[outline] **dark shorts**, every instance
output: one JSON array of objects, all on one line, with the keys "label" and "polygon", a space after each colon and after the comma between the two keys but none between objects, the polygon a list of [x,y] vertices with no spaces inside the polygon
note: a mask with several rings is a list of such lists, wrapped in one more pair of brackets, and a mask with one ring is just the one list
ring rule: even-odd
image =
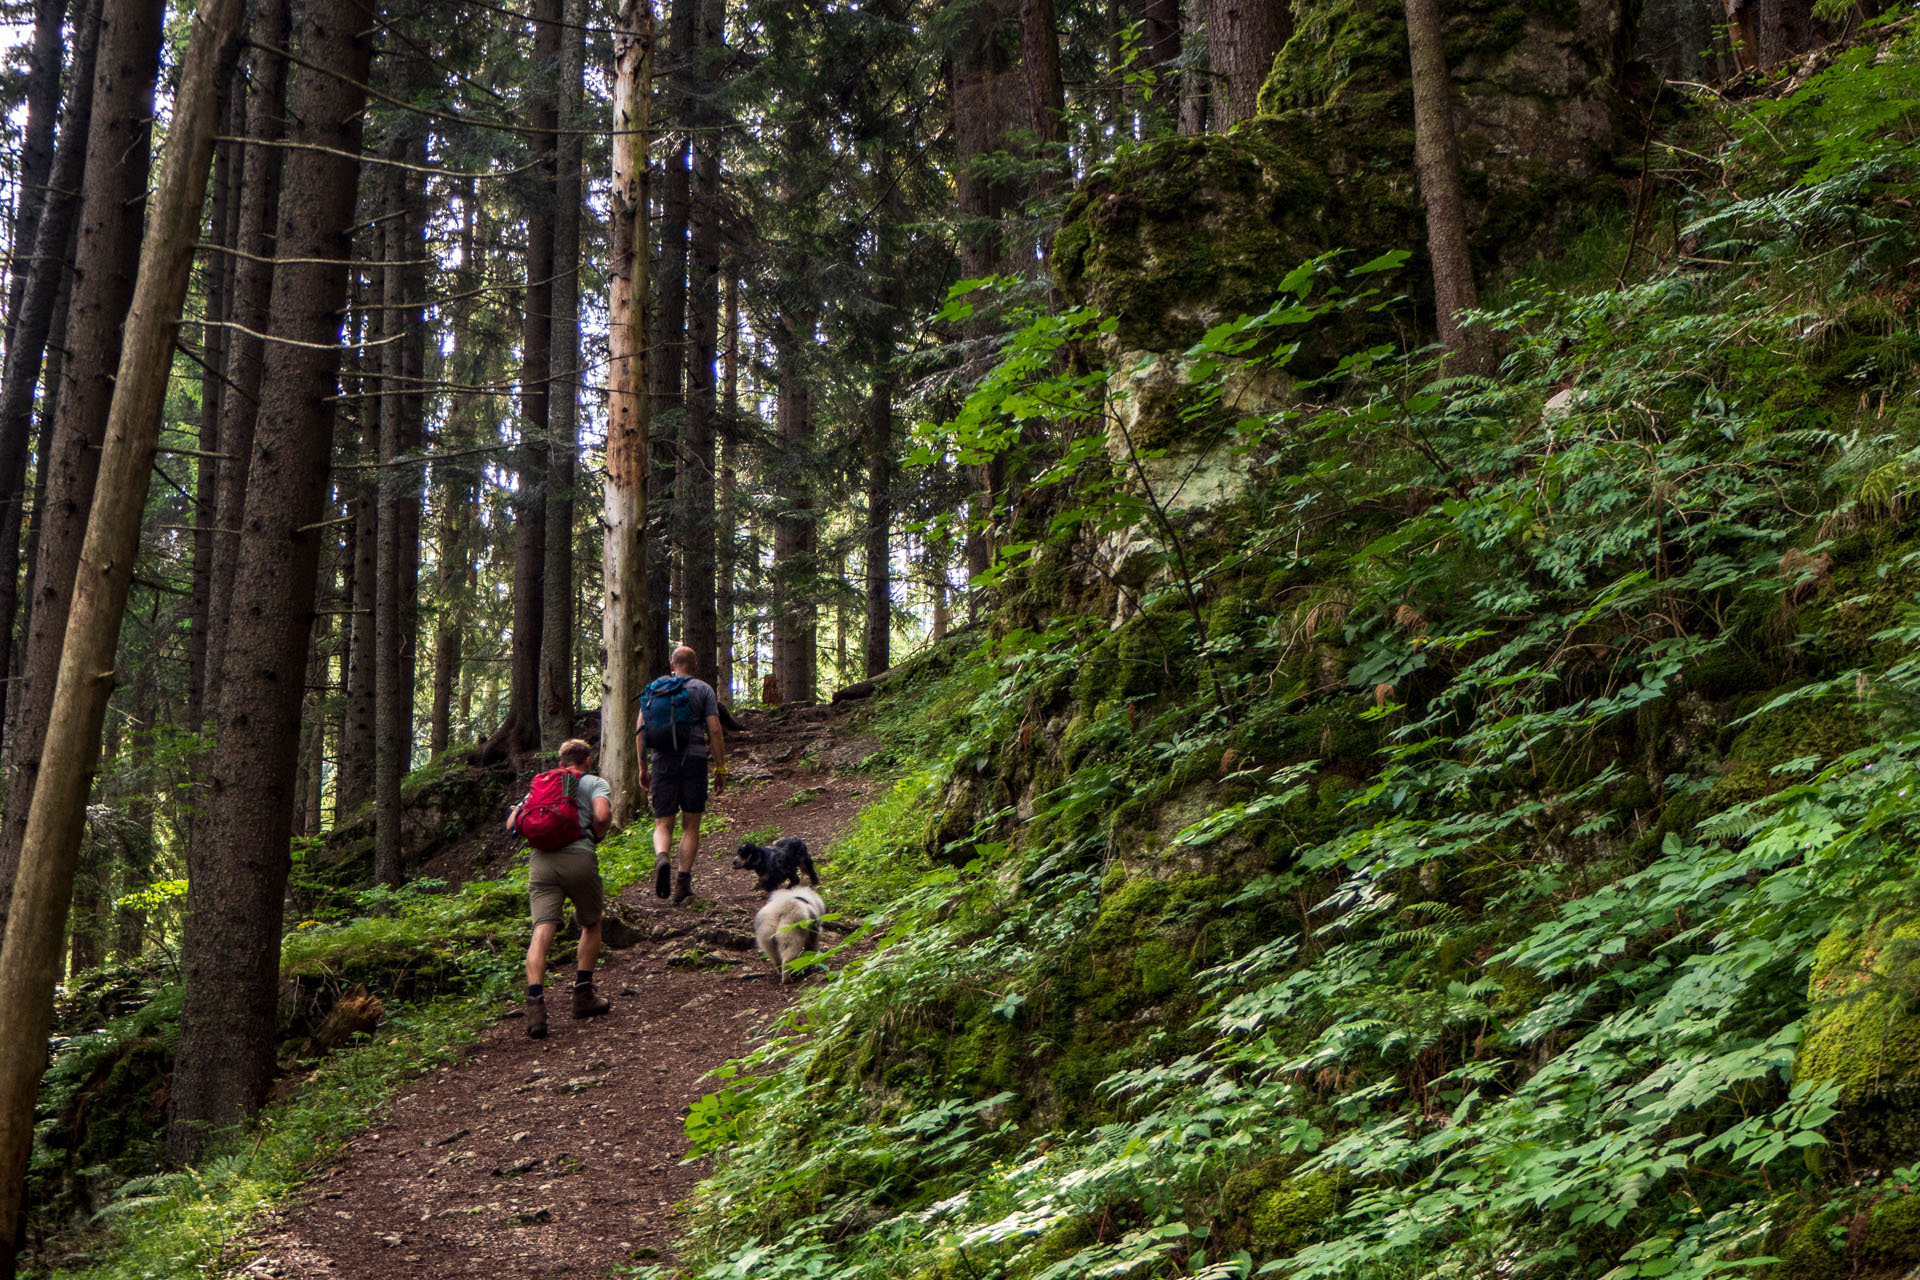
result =
[{"label": "dark shorts", "polygon": [[657,818],[672,817],[679,813],[703,814],[707,807],[709,786],[707,757],[684,757],[658,753],[652,761],[650,798],[653,815]]}]

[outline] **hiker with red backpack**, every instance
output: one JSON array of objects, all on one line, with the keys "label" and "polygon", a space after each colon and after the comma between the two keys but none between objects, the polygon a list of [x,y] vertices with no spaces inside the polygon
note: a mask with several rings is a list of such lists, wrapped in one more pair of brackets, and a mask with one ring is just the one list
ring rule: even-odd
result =
[{"label": "hiker with red backpack", "polygon": [[721,709],[713,687],[695,676],[697,658],[694,649],[681,644],[671,655],[672,672],[651,682],[642,692],[638,725],[641,785],[648,790],[655,821],[655,894],[661,898],[669,897],[669,877],[675,870],[673,857],[675,816],[682,813],[678,864],[671,888],[671,903],[679,906],[692,896],[691,875],[700,845],[700,826],[708,801],[710,760],[713,794],[723,792],[727,777]]},{"label": "hiker with red backpack", "polygon": [[563,920],[563,904],[570,900],[581,928],[575,981],[572,990],[572,1015],[576,1020],[609,1014],[612,1005],[594,989],[594,970],[602,943],[603,889],[597,861],[596,842],[605,836],[612,820],[610,785],[590,771],[594,748],[587,742],[576,738],[561,745],[558,768],[536,776],[526,799],[509,814],[506,830],[531,845],[530,901],[533,934],[526,960],[527,993],[526,1016],[528,1037],[542,1040],[548,1034],[544,987],[547,953]]}]

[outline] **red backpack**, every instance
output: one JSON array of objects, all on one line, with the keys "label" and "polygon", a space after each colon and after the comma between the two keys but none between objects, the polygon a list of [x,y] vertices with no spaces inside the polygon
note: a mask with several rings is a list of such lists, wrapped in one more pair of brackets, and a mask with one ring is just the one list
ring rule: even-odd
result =
[{"label": "red backpack", "polygon": [[555,852],[580,839],[583,833],[580,810],[576,799],[579,776],[570,769],[560,768],[540,774],[533,781],[516,824],[516,832],[535,849],[544,852]]}]

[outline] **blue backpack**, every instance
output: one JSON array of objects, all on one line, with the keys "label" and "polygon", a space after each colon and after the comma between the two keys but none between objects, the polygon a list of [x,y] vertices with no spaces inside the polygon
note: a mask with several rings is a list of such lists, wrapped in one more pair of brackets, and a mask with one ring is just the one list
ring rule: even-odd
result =
[{"label": "blue backpack", "polygon": [[649,749],[676,754],[685,754],[693,744],[693,734],[696,723],[692,697],[687,688],[689,676],[667,675],[654,680],[642,691],[641,706],[644,727],[643,740]]}]

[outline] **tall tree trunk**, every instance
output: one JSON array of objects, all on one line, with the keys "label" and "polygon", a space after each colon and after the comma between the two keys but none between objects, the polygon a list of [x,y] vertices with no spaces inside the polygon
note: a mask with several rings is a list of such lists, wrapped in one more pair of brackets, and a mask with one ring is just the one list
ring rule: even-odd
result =
[{"label": "tall tree trunk", "polygon": [[[49,175],[18,306],[9,310],[5,367],[0,379],[0,724],[21,719],[11,696],[15,625],[22,606],[17,588],[28,438],[31,433],[34,393],[51,336],[60,347],[68,346],[65,322],[56,334],[51,324],[63,293],[68,300],[67,319],[72,319],[72,267],[77,247],[75,217],[88,169],[88,152],[93,139],[93,109],[101,78],[96,58],[104,28],[98,0],[82,5],[78,16],[73,81],[61,125],[61,135]],[[0,834],[0,928],[4,923],[11,868],[9,849],[17,850],[17,835]],[[10,735],[7,757],[18,755],[17,739]],[[47,453],[39,452],[39,475],[45,475]],[[36,504],[36,533],[43,515]]]},{"label": "tall tree trunk", "polygon": [[1198,2],[1186,6],[1182,19],[1182,51],[1186,67],[1180,78],[1179,133],[1186,136],[1198,136],[1205,133],[1209,122],[1211,66],[1207,43],[1207,30],[1204,12]]},{"label": "tall tree trunk", "polygon": [[356,195],[361,126],[375,20],[362,0],[305,0],[301,64],[288,110],[295,147],[287,152],[271,305],[276,334],[292,341],[268,345],[262,374],[259,417],[234,579],[233,615],[249,622],[230,636],[219,680],[215,743],[207,769],[208,817],[189,872],[188,927],[181,951],[185,987],[167,1147],[175,1160],[192,1160],[222,1130],[259,1107],[274,1076],[282,914],[290,860],[291,801],[297,758],[299,719],[323,530],[317,528],[328,494],[328,468]]},{"label": "tall tree trunk", "polygon": [[625,826],[637,813],[638,765],[632,727],[636,723],[647,606],[648,549],[644,537],[648,503],[648,460],[651,404],[648,364],[648,137],[653,56],[653,13],[650,0],[624,0],[615,26],[610,194],[608,428],[605,509],[601,769],[611,786],[614,820]]},{"label": "tall tree trunk", "polygon": [[554,380],[547,410],[551,448],[546,515],[544,627],[542,640],[541,715],[543,737],[553,746],[572,736],[576,707],[573,687],[574,607],[574,518],[578,444],[578,374],[580,362],[580,291],[583,147],[580,133],[585,53],[583,0],[568,0],[564,10],[558,90],[559,117],[565,129],[558,139],[553,218],[555,278],[553,290],[552,357]]},{"label": "tall tree trunk", "polygon": [[[350,629],[345,665],[344,719],[336,781],[336,802],[339,818],[346,819],[372,800],[376,784],[378,627],[379,511],[377,466],[364,465],[356,471],[351,491],[354,518],[351,569]],[[362,379],[362,386],[373,386],[375,394],[362,394],[353,400],[358,416],[359,462],[377,465],[379,453],[379,402],[376,380]],[[366,345],[380,340],[384,330],[383,310],[362,306],[356,309]],[[356,361],[366,360],[369,349],[376,354],[385,348],[355,344]]]},{"label": "tall tree trunk", "polygon": [[1445,59],[1442,22],[1437,0],[1407,0],[1406,11],[1415,125],[1415,168],[1427,217],[1428,243],[1434,279],[1438,328],[1441,341],[1450,352],[1469,359],[1470,336],[1461,328],[1459,316],[1478,305],[1469,247],[1452,99],[1453,87]]},{"label": "tall tree trunk", "polygon": [[520,477],[515,491],[514,604],[508,745],[517,753],[531,752],[539,746],[542,637],[546,623],[542,579],[546,565],[546,489],[550,459],[548,445],[554,262],[553,221],[556,109],[553,93],[559,57],[562,0],[539,0],[534,7],[533,59],[537,84],[529,106],[530,123],[535,132],[529,142],[536,168],[527,214],[526,284],[522,348]]},{"label": "tall tree trunk", "polygon": [[231,46],[238,26],[241,0],[204,0],[182,61],[169,129],[169,146],[155,190],[133,302],[127,310],[109,423],[78,573],[45,746],[43,785],[34,788],[5,945],[0,948],[0,1007],[7,1010],[8,1034],[0,1039],[0,1278],[13,1276],[21,1237],[22,1199],[38,1086],[45,1068],[56,973],[91,781],[99,759],[102,727],[161,425],[176,331],[190,275]]},{"label": "tall tree trunk", "polygon": [[430,750],[436,754],[446,750],[452,741],[452,716],[462,663],[467,581],[471,566],[472,510],[478,497],[468,472],[462,470],[460,484],[447,484],[442,501],[438,583],[436,590],[439,612],[435,639],[433,696],[430,723]]},{"label": "tall tree trunk", "polygon": [[383,172],[386,260],[381,273],[383,330],[397,338],[379,347],[381,374],[373,402],[379,406],[379,447],[375,643],[375,818],[374,879],[395,888],[405,882],[401,788],[411,760],[414,646],[411,603],[416,591],[420,490],[417,466],[403,461],[416,448],[420,434],[419,370],[413,339],[424,332],[420,282],[405,264],[426,254],[424,196],[418,172],[398,166],[417,163],[419,140],[404,129],[388,146],[394,164]]},{"label": "tall tree trunk", "polygon": [[736,523],[738,516],[738,459],[739,281],[737,271],[729,267],[725,274],[724,339],[721,416],[718,426],[720,435],[719,506],[717,544],[716,633],[717,650],[715,687],[724,704],[731,706],[734,695],[736,599]]},{"label": "tall tree trunk", "polygon": [[[687,295],[685,444],[678,495],[683,591],[681,598],[684,643],[694,650],[699,674],[709,681],[718,680],[718,628],[715,579],[716,537],[715,521],[716,363],[720,300],[721,212],[720,142],[715,114],[703,106],[716,88],[690,66],[685,99],[689,121],[695,128],[690,216],[690,270]],[[720,42],[721,0],[697,0],[697,32],[687,60],[692,64],[716,50]]]},{"label": "tall tree trunk", "polygon": [[215,673],[222,670],[239,533],[255,432],[264,345],[258,335],[268,331],[283,150],[277,143],[285,136],[286,56],[289,31],[288,0],[249,0],[248,96],[241,167],[239,220],[230,313],[234,326],[229,333],[226,360],[227,391],[221,399],[218,433],[220,452],[209,592],[211,600],[205,669]]},{"label": "tall tree trunk", "polygon": [[[761,628],[760,624],[761,612],[757,602],[747,618],[746,633],[746,659],[745,688],[750,699],[766,700],[760,673]],[[758,522],[748,517],[748,577],[757,586],[760,581],[761,542]]]},{"label": "tall tree trunk", "polygon": [[811,479],[799,461],[812,455],[813,427],[810,391],[801,373],[798,347],[811,340],[811,322],[784,327],[778,354],[777,422],[782,455],[779,509],[774,521],[773,574],[773,674],[784,702],[809,701],[816,696],[810,670],[816,645],[817,609],[813,591],[814,563],[811,555],[815,519]]},{"label": "tall tree trunk", "polygon": [[867,481],[864,550],[865,574],[865,622],[864,671],[870,679],[891,667],[890,643],[892,619],[890,542],[892,514],[892,474],[894,375],[889,366],[879,371],[870,394],[866,427]]},{"label": "tall tree trunk", "polygon": [[[35,0],[33,39],[30,47],[25,99],[27,110],[17,162],[16,202],[12,218],[5,304],[5,348],[10,354],[14,348],[17,325],[27,284],[35,265],[38,226],[48,197],[54,157],[55,121],[60,109],[64,25],[68,0]],[[82,5],[79,19],[85,22],[91,6]],[[76,31],[76,41],[87,38],[83,32]],[[77,74],[74,83],[77,90],[83,84]],[[91,91],[89,75],[85,88]]]},{"label": "tall tree trunk", "polygon": [[[105,435],[123,329],[139,264],[143,202],[148,182],[148,140],[163,7],[159,0],[107,0],[98,25],[98,50],[83,178],[75,186],[85,188],[75,249],[78,264],[70,297],[62,387],[50,453],[40,462],[47,475],[46,497],[35,518],[39,529],[35,591],[9,757],[8,797],[0,833],[0,919],[6,915],[7,892],[21,863],[21,848],[64,645],[68,611]],[[0,626],[11,626],[12,548],[18,545],[18,503],[0,521]],[[51,205],[42,225],[43,243],[59,221]]]},{"label": "tall tree trunk", "polygon": [[650,558],[648,580],[648,629],[644,662],[648,673],[664,673],[673,642],[670,632],[672,608],[683,604],[672,589],[673,579],[684,569],[678,488],[685,463],[684,381],[686,373],[688,252],[691,194],[689,112],[692,106],[691,76],[699,0],[670,0],[666,49],[667,75],[666,108],[674,127],[663,159],[652,356],[649,362],[654,413],[650,460],[649,539],[658,554]]},{"label": "tall tree trunk", "polygon": [[1292,34],[1293,18],[1290,0],[1205,0],[1210,60],[1217,91],[1213,97],[1213,112],[1217,127],[1223,128],[1256,115],[1259,91],[1272,70],[1274,58]]},{"label": "tall tree trunk", "polygon": [[1028,111],[1033,131],[1042,153],[1039,187],[1041,195],[1049,195],[1060,186],[1060,147],[1064,140],[1064,84],[1061,67],[1060,40],[1054,0],[1019,0],[1023,63]]},{"label": "tall tree trunk", "polygon": [[1141,35],[1146,66],[1157,77],[1154,89],[1163,117],[1176,117],[1187,77],[1181,74],[1174,65],[1180,57],[1182,37],[1182,0],[1142,0],[1139,11],[1142,24]]},{"label": "tall tree trunk", "polygon": [[[127,802],[133,836],[124,849],[119,887],[121,899],[145,888],[150,884],[155,843],[155,808],[152,797],[157,787],[149,783],[156,778],[154,739],[156,724],[154,663],[147,662],[135,680],[127,739],[132,758],[135,783]],[[137,906],[116,906],[114,958],[121,963],[137,963],[145,945],[146,913]]]},{"label": "tall tree trunk", "polygon": [[[195,461],[189,633],[188,725],[196,731],[203,725],[207,653],[211,620],[214,529],[218,511],[218,477],[219,427],[228,374],[229,328],[236,259],[232,253],[238,238],[237,144],[226,142],[216,144],[208,241],[213,245],[205,264],[206,279],[201,330],[202,360],[200,386],[198,456]],[[245,115],[243,78],[236,75],[234,92],[228,103],[221,132],[230,136],[240,131]]]}]

